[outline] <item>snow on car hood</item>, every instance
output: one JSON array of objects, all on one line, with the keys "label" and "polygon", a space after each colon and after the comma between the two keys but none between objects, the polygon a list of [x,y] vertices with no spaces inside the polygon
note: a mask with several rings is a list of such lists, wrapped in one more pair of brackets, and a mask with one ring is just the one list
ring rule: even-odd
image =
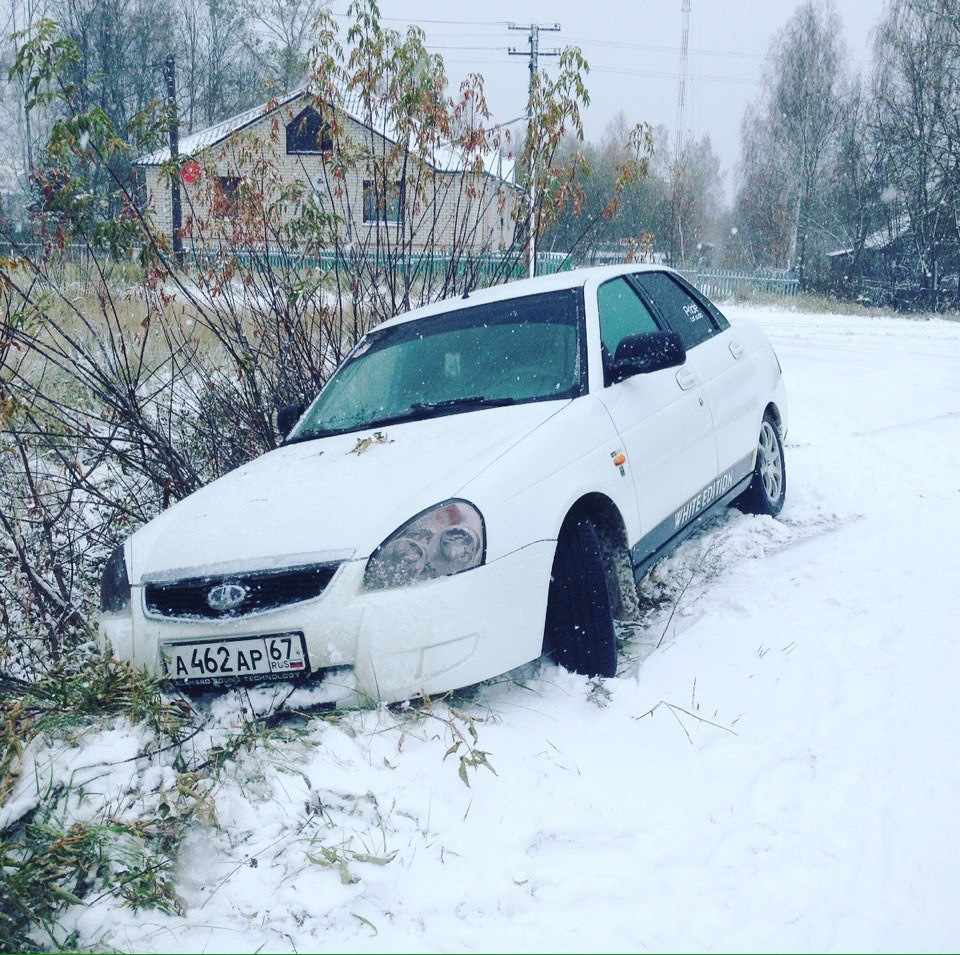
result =
[{"label": "snow on car hood", "polygon": [[212,565],[244,563],[267,567],[290,555],[313,555],[340,550],[339,557],[366,558],[383,539],[420,511],[453,496],[482,469],[537,428],[567,403],[550,401],[473,411],[383,427],[384,443],[373,441],[357,453],[359,443],[372,437],[375,431],[361,431],[282,447],[236,469],[169,508],[133,535],[128,553],[131,583],[139,583],[144,575],[155,576]]}]

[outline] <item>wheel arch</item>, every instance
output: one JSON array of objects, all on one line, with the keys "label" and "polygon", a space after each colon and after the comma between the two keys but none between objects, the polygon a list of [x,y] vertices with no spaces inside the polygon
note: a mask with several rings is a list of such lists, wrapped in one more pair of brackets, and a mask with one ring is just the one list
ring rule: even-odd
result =
[{"label": "wheel arch", "polygon": [[633,619],[638,611],[638,596],[634,576],[625,521],[619,507],[610,497],[600,492],[590,492],[581,496],[569,509],[563,521],[560,531],[571,522],[585,518],[592,523],[599,537],[607,585],[614,617],[623,620]]},{"label": "wheel arch", "polygon": [[763,411],[764,416],[768,413],[772,416],[777,427],[781,434],[781,439],[783,435],[783,418],[779,408],[775,401],[769,401]]}]

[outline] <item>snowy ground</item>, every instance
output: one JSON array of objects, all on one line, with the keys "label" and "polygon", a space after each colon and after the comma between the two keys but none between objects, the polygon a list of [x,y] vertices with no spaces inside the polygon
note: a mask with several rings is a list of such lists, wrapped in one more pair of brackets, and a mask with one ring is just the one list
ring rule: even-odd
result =
[{"label": "snowy ground", "polygon": [[[108,900],[70,910],[66,922],[84,942],[155,951],[424,950],[955,950],[960,942],[960,762],[960,323],[808,315],[768,309],[730,308],[763,324],[779,353],[790,390],[791,424],[787,442],[788,500],[780,522],[729,513],[656,568],[647,586],[658,601],[626,638],[621,675],[599,687],[553,668],[483,687],[465,705],[493,769],[468,768],[469,789],[460,779],[458,753],[442,758],[464,723],[446,707],[420,719],[387,711],[351,715],[337,725],[314,719],[301,739],[244,753],[215,792],[216,824],[197,825],[182,855],[177,888],[187,907],[183,918],[119,909]],[[2,812],[11,813],[51,774],[85,784],[72,810],[80,815],[105,801],[121,813],[173,773],[163,756],[134,760],[142,740],[119,728],[89,735],[77,746],[42,753]],[[211,727],[236,717],[241,700],[229,696],[210,715]]]}]

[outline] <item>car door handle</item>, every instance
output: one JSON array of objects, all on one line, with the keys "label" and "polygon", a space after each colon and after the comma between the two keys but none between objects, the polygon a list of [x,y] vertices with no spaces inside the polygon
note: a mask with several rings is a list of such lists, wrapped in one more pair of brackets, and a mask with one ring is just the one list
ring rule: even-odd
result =
[{"label": "car door handle", "polygon": [[744,348],[738,341],[731,341],[729,345],[729,350],[735,359],[739,359],[743,357],[744,353]]},{"label": "car door handle", "polygon": [[688,390],[697,384],[697,379],[695,373],[688,368],[681,368],[676,374],[676,379],[678,384],[682,390]]}]

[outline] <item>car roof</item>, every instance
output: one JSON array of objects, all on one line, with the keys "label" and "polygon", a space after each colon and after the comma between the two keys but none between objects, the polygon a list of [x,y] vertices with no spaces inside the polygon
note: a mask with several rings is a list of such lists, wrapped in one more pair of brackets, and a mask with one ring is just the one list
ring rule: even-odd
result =
[{"label": "car roof", "polygon": [[590,280],[600,282],[623,275],[646,271],[676,272],[664,265],[632,263],[628,264],[579,268],[536,277],[511,281],[419,307],[388,320],[377,326],[378,330],[386,327],[462,309],[477,305],[567,289],[582,287]]}]

